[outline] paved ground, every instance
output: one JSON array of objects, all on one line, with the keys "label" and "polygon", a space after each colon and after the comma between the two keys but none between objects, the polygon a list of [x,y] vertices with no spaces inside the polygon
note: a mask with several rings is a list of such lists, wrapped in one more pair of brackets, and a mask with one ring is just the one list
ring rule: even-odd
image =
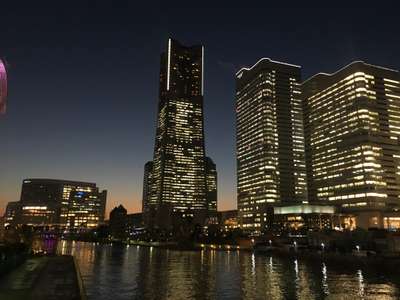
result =
[{"label": "paved ground", "polygon": [[55,257],[44,257],[28,259],[25,263],[5,277],[0,280],[0,299],[15,300],[21,299],[26,300],[32,299],[37,300],[62,300],[66,299],[71,300],[81,300],[78,278],[72,256],[57,256]]}]

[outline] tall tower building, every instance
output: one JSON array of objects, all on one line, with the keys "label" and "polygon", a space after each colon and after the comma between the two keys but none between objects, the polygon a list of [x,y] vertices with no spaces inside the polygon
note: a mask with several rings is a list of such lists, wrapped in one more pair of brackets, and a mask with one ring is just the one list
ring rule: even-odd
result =
[{"label": "tall tower building", "polygon": [[164,213],[170,216],[174,213],[197,218],[206,214],[207,207],[206,192],[205,160],[203,114],[203,69],[204,47],[200,45],[187,47],[174,40],[169,38],[166,51],[161,56],[158,113],[152,176],[152,190],[149,204],[157,207],[158,213]]},{"label": "tall tower building", "polygon": [[365,218],[359,218],[359,227],[380,227],[387,226],[381,212],[400,206],[400,72],[358,61],[352,63],[332,74],[320,73],[305,81],[302,86],[304,102],[307,167],[309,194],[310,200],[318,201],[325,200],[338,205],[348,212],[364,212]]},{"label": "tall tower building", "polygon": [[206,159],[206,163],[205,164],[206,172],[207,200],[207,206],[208,214],[209,218],[215,218],[216,220],[217,214],[217,173],[216,166],[212,159],[209,157],[204,158]]},{"label": "tall tower building", "polygon": [[263,58],[250,68],[243,68],[236,73],[236,128],[237,158],[237,185],[239,218],[241,227],[248,232],[258,233],[270,223],[270,213],[274,205],[302,203],[307,202],[306,178],[302,110],[300,94],[301,67],[294,65],[274,61],[267,58]]},{"label": "tall tower building", "polygon": [[6,113],[6,109],[7,91],[7,75],[5,65],[0,58],[0,115]]},{"label": "tall tower building", "polygon": [[142,202],[142,213],[146,213],[148,210],[150,200],[151,192],[152,175],[153,163],[152,161],[149,161],[145,164],[144,169],[143,187]]}]

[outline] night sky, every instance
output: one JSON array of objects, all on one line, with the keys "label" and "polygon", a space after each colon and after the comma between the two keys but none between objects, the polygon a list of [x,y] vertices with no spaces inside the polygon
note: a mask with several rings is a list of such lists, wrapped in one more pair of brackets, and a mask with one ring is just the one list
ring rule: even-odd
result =
[{"label": "night sky", "polygon": [[0,57],[5,58],[8,65],[9,87],[8,110],[6,115],[0,118],[0,213],[8,202],[19,200],[22,179],[31,177],[66,179],[96,182],[100,187],[108,190],[108,210],[121,202],[131,212],[141,211],[143,168],[145,162],[152,159],[155,133],[160,53],[166,48],[167,38],[172,36],[187,45],[202,43],[205,47],[205,125],[206,153],[216,162],[219,175],[218,192],[218,209],[236,208],[234,101],[234,74],[240,67],[252,65],[262,56],[303,66],[303,79],[319,72],[333,72],[355,59],[400,70],[399,7],[392,1],[323,1],[307,6],[307,1],[281,1],[281,6],[269,1],[75,1],[2,1],[0,8]]}]

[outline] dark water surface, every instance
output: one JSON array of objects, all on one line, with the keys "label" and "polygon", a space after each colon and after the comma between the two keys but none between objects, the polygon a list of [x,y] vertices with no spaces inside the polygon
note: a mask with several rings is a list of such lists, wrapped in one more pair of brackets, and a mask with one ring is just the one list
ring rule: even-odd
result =
[{"label": "dark water surface", "polygon": [[169,250],[135,246],[97,245],[93,243],[69,242],[59,243],[59,252],[63,254],[72,254],[77,258],[89,300],[115,299],[236,299],[374,299],[378,300],[389,299],[400,299],[400,274],[387,274],[378,270],[343,267],[321,263],[314,263],[300,259],[276,257],[236,251],[228,252],[206,250],[199,252]]}]

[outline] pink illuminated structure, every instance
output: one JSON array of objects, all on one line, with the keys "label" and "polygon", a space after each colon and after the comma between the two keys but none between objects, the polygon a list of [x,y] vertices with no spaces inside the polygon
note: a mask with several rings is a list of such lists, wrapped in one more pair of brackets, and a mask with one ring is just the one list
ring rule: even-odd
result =
[{"label": "pink illuminated structure", "polygon": [[0,114],[5,114],[6,110],[7,90],[7,75],[5,65],[0,58]]}]

